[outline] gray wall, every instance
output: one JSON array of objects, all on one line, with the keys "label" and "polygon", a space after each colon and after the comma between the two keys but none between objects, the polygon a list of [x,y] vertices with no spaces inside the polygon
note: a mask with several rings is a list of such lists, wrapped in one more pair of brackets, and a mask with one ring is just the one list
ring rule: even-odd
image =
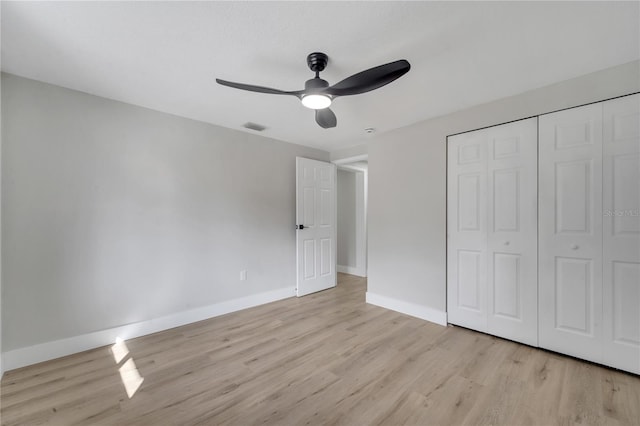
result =
[{"label": "gray wall", "polygon": [[330,156],[331,161],[341,160],[353,157],[362,156],[367,154],[367,146],[364,142],[359,145],[342,149],[331,151]]},{"label": "gray wall", "polygon": [[543,113],[640,91],[640,61],[570,80],[417,124],[372,138],[368,147],[369,161],[369,198],[368,217],[369,245],[368,292],[442,311],[446,309],[446,136],[451,134],[480,128]]},{"label": "gray wall", "polygon": [[[13,76],[2,74],[2,238],[4,351],[151,319],[195,308],[295,285],[295,156],[327,160],[330,156],[325,152],[222,128]],[[248,270],[248,280],[239,282],[239,270]]]},{"label": "gray wall", "polygon": [[337,173],[337,264],[341,266],[353,267],[354,268],[358,266],[357,257],[357,250],[356,231],[357,227],[356,210],[356,176],[355,172],[344,171],[339,169]]}]

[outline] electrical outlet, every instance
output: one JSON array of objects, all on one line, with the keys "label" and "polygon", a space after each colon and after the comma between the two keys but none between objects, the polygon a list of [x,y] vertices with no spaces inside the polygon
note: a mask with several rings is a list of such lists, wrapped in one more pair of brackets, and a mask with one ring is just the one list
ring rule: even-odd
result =
[{"label": "electrical outlet", "polygon": [[245,281],[247,278],[247,271],[245,270],[241,270],[240,273],[240,279],[241,281]]}]

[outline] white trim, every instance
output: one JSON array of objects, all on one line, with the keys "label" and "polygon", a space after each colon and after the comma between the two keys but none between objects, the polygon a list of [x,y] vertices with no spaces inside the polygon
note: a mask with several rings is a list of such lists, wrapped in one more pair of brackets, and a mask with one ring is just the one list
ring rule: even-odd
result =
[{"label": "white trim", "polygon": [[367,277],[367,243],[366,239],[367,235],[366,228],[366,192],[367,170],[353,169],[343,166],[339,166],[338,169],[355,175],[356,186],[355,195],[355,217],[356,221],[355,226],[355,249],[356,253],[355,266],[340,265],[336,265],[336,271],[362,277]]},{"label": "white trim", "polygon": [[[333,230],[332,237],[333,241],[332,246],[332,266],[337,266],[337,219],[337,194],[338,190],[337,173],[337,166],[333,163],[333,195],[334,193],[333,202]],[[334,287],[336,287],[338,282],[337,267],[334,273]]]},{"label": "white trim", "polygon": [[367,225],[366,221],[367,211],[367,197],[366,188],[368,176],[366,170],[361,172],[356,173],[356,243],[356,261],[358,269],[361,273],[360,276],[367,276]]},{"label": "white trim", "polygon": [[295,287],[288,287],[280,289],[261,293],[198,308],[162,317],[72,337],[8,351],[3,354],[4,358],[3,367],[6,371],[96,348],[114,343],[117,336],[125,340],[150,334],[252,307],[295,296]]},{"label": "white trim", "polygon": [[366,172],[368,169],[364,167],[355,166],[351,164],[346,164],[342,165],[337,165],[337,169],[345,171],[350,172]]},{"label": "white trim", "polygon": [[356,258],[355,260],[356,266],[336,265],[337,271],[363,277],[367,277],[367,197],[368,173],[367,169],[353,168],[348,165],[338,166],[338,169],[355,175],[356,184],[355,203],[355,219],[356,217],[355,230]]},{"label": "white trim", "polygon": [[366,292],[366,303],[378,306],[412,316],[431,322],[444,326],[447,326],[447,317],[446,312],[440,311],[435,309],[412,303],[395,299],[369,292]]},{"label": "white trim", "polygon": [[334,160],[332,161],[331,162],[337,165],[356,162],[361,161],[368,160],[368,154],[363,154],[355,156]]},{"label": "white trim", "polygon": [[366,271],[363,271],[363,268],[349,266],[337,265],[336,268],[337,272],[353,275],[361,277],[366,277]]}]

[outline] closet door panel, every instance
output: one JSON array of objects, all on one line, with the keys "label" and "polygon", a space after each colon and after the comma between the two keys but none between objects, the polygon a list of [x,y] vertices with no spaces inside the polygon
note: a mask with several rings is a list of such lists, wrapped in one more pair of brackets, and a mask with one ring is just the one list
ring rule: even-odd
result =
[{"label": "closet door panel", "polygon": [[600,211],[602,204],[602,104],[596,104],[546,115],[539,118],[539,310],[539,346],[598,362],[602,361],[602,215]]},{"label": "closet door panel", "polygon": [[537,119],[533,118],[454,136],[448,138],[448,322],[532,345],[537,345],[537,202],[536,197]]},{"label": "closet door panel", "polygon": [[449,137],[448,142],[448,263],[447,271],[448,275],[447,295],[448,299],[448,322],[486,332],[486,142],[483,134],[470,133]]},{"label": "closet door panel", "polygon": [[538,342],[537,335],[537,184],[537,118],[532,118],[487,129],[487,179],[488,217],[487,254],[488,258],[487,275],[488,333],[536,346]]},{"label": "closet door panel", "polygon": [[603,363],[640,374],[640,94],[605,102],[603,113],[603,261],[603,316],[604,356]]}]

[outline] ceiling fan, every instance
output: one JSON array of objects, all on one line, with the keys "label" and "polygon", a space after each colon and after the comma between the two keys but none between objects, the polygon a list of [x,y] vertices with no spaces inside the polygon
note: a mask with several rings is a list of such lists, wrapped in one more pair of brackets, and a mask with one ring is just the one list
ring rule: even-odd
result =
[{"label": "ceiling fan", "polygon": [[315,73],[315,77],[306,81],[304,90],[292,91],[286,91],[260,86],[238,83],[217,79],[216,82],[225,86],[255,92],[280,95],[291,95],[299,98],[304,106],[315,110],[315,120],[324,129],[336,127],[337,121],[335,114],[328,108],[336,97],[355,95],[368,92],[390,83],[410,71],[410,65],[408,61],[403,59],[368,69],[353,75],[331,86],[327,81],[319,77],[319,73],[324,70],[328,62],[328,57],[325,53],[315,52],[308,55],[307,60],[308,67]]}]

